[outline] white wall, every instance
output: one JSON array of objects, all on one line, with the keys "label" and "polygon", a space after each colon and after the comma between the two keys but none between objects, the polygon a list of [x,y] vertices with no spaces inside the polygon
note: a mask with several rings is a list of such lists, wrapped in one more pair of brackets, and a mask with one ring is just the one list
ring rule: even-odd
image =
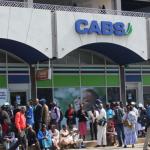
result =
[{"label": "white wall", "polygon": [[[81,13],[75,12],[62,12],[56,12],[57,27],[56,25],[57,31],[57,52],[58,58],[62,58],[70,52],[84,45],[97,42],[104,42],[117,44],[125,47],[130,49],[131,50],[136,53],[144,59],[147,60],[147,34],[146,23],[146,19],[141,17],[132,17],[116,15],[98,14]],[[128,36],[121,36],[121,37],[113,35],[109,36],[99,35],[92,33],[94,34],[87,34],[83,35],[76,33],[75,28],[75,21],[79,19],[85,19],[89,21],[93,20],[97,20],[98,22],[103,21],[112,21],[113,23],[118,22],[116,21],[122,22],[126,25],[128,25],[128,23],[132,23],[133,32]]]},{"label": "white wall", "polygon": [[8,7],[4,7],[0,6],[0,38],[9,39],[15,40],[26,44],[31,46],[43,53],[47,56],[51,58],[52,56],[52,39],[51,20],[51,11],[47,10],[37,9],[26,8]]}]

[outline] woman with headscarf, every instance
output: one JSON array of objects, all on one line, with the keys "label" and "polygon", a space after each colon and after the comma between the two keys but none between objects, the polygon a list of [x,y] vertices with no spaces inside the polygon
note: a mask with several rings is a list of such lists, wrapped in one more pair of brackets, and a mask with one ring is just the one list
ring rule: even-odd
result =
[{"label": "woman with headscarf", "polygon": [[133,112],[133,107],[129,105],[127,106],[127,110],[124,116],[123,117],[124,130],[125,136],[124,146],[126,149],[127,145],[132,145],[132,149],[133,148],[137,140],[136,130],[135,126],[137,122],[136,115],[134,111]]}]

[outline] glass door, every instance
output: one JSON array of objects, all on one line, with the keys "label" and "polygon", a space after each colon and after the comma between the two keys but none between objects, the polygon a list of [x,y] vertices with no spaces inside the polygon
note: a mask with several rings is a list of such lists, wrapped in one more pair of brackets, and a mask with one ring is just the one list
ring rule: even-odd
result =
[{"label": "glass door", "polygon": [[132,83],[128,82],[130,83],[126,83],[126,100],[128,103],[133,102],[138,103],[139,101],[139,88],[140,90],[139,85],[138,83]]}]

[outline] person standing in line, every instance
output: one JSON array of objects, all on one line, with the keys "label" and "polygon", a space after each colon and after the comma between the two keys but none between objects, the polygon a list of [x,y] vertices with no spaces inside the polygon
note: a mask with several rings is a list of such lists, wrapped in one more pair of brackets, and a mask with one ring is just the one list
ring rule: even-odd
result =
[{"label": "person standing in line", "polygon": [[35,99],[34,101],[33,99],[33,104],[34,104],[33,108],[34,112],[33,110],[34,114],[34,129],[37,134],[40,128],[41,130],[42,120],[42,106],[43,105],[39,104],[39,99]]},{"label": "person standing in line", "polygon": [[122,147],[124,143],[125,135],[124,135],[123,120],[124,112],[122,108],[120,107],[119,103],[116,103],[116,106],[114,112],[114,118],[115,124],[117,135],[118,140],[119,144],[118,147]]},{"label": "person standing in line", "polygon": [[105,147],[107,145],[106,136],[106,132],[107,120],[106,122],[107,117],[105,109],[104,110],[103,105],[101,102],[98,107],[99,113],[99,114],[96,119],[97,121],[97,131],[98,129],[97,136],[97,143],[96,147],[100,147],[101,146]]},{"label": "person standing in line", "polygon": [[95,140],[93,139],[97,140],[97,124],[96,119],[99,114],[99,112],[93,107],[95,106],[93,106],[91,111],[88,111],[88,114],[90,122],[90,128],[91,140]]},{"label": "person standing in line", "polygon": [[8,134],[9,130],[9,126],[11,123],[11,122],[10,118],[8,114],[5,110],[2,109],[2,107],[0,107],[0,123],[2,127],[2,132],[3,134],[2,135],[3,137]]},{"label": "person standing in line", "polygon": [[[136,116],[136,120],[138,120],[139,114],[139,112],[137,108],[136,107],[136,103],[135,102],[131,102],[131,106],[132,106],[134,113],[135,111]],[[135,127],[137,136],[138,136],[138,122],[136,121]]]},{"label": "person standing in line", "polygon": [[127,107],[127,111],[123,117],[124,130],[125,136],[124,145],[125,143],[124,148],[127,148],[127,145],[132,145],[132,147],[133,149],[137,140],[136,127],[137,120],[136,117],[137,117],[135,112],[133,111],[133,107],[129,105]]},{"label": "person standing in line", "polygon": [[51,123],[51,124],[55,124],[57,129],[59,129],[59,128],[60,124],[59,126],[60,121],[59,123],[60,119],[60,110],[58,106],[54,103],[52,103],[52,106],[50,111]]},{"label": "person standing in line", "polygon": [[34,122],[34,118],[33,109],[31,105],[31,101],[28,101],[27,104],[26,119],[27,124],[33,127]]},{"label": "person standing in line", "polygon": [[150,106],[149,104],[146,108],[146,119],[147,117],[146,126],[146,134],[144,143],[143,150],[149,150],[148,146],[150,138]]},{"label": "person standing in line", "polygon": [[41,98],[40,103],[42,106],[42,124],[46,124],[47,128],[50,122],[49,108],[48,107],[46,103],[46,99],[42,99]]},{"label": "person standing in line", "polygon": [[83,104],[80,104],[80,108],[77,113],[77,116],[79,120],[79,125],[80,139],[81,137],[84,141],[87,134],[87,124],[88,116],[87,112],[83,110]]},{"label": "person standing in line", "polygon": [[74,109],[72,104],[69,104],[67,111],[65,112],[65,116],[67,120],[67,124],[70,130],[71,127],[76,125],[76,113]]},{"label": "person standing in line", "polygon": [[26,121],[25,114],[26,108],[23,106],[22,106],[19,112],[16,113],[15,118],[15,124],[17,131],[17,133],[18,141],[9,148],[9,150],[14,150],[20,145],[22,146],[22,150],[27,150],[27,142],[25,130],[26,128]]}]

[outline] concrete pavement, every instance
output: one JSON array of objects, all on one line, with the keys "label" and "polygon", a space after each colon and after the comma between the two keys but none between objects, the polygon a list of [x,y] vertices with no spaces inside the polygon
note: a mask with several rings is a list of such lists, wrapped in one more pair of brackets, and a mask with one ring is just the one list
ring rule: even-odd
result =
[{"label": "concrete pavement", "polygon": [[[97,148],[93,147],[88,147],[84,149],[80,149],[83,150],[143,150],[143,144],[137,144],[136,143],[135,148],[133,148],[130,146],[127,147],[129,148],[122,148],[114,146],[112,147],[101,147]],[[75,149],[74,148],[74,150],[75,150]]]}]

